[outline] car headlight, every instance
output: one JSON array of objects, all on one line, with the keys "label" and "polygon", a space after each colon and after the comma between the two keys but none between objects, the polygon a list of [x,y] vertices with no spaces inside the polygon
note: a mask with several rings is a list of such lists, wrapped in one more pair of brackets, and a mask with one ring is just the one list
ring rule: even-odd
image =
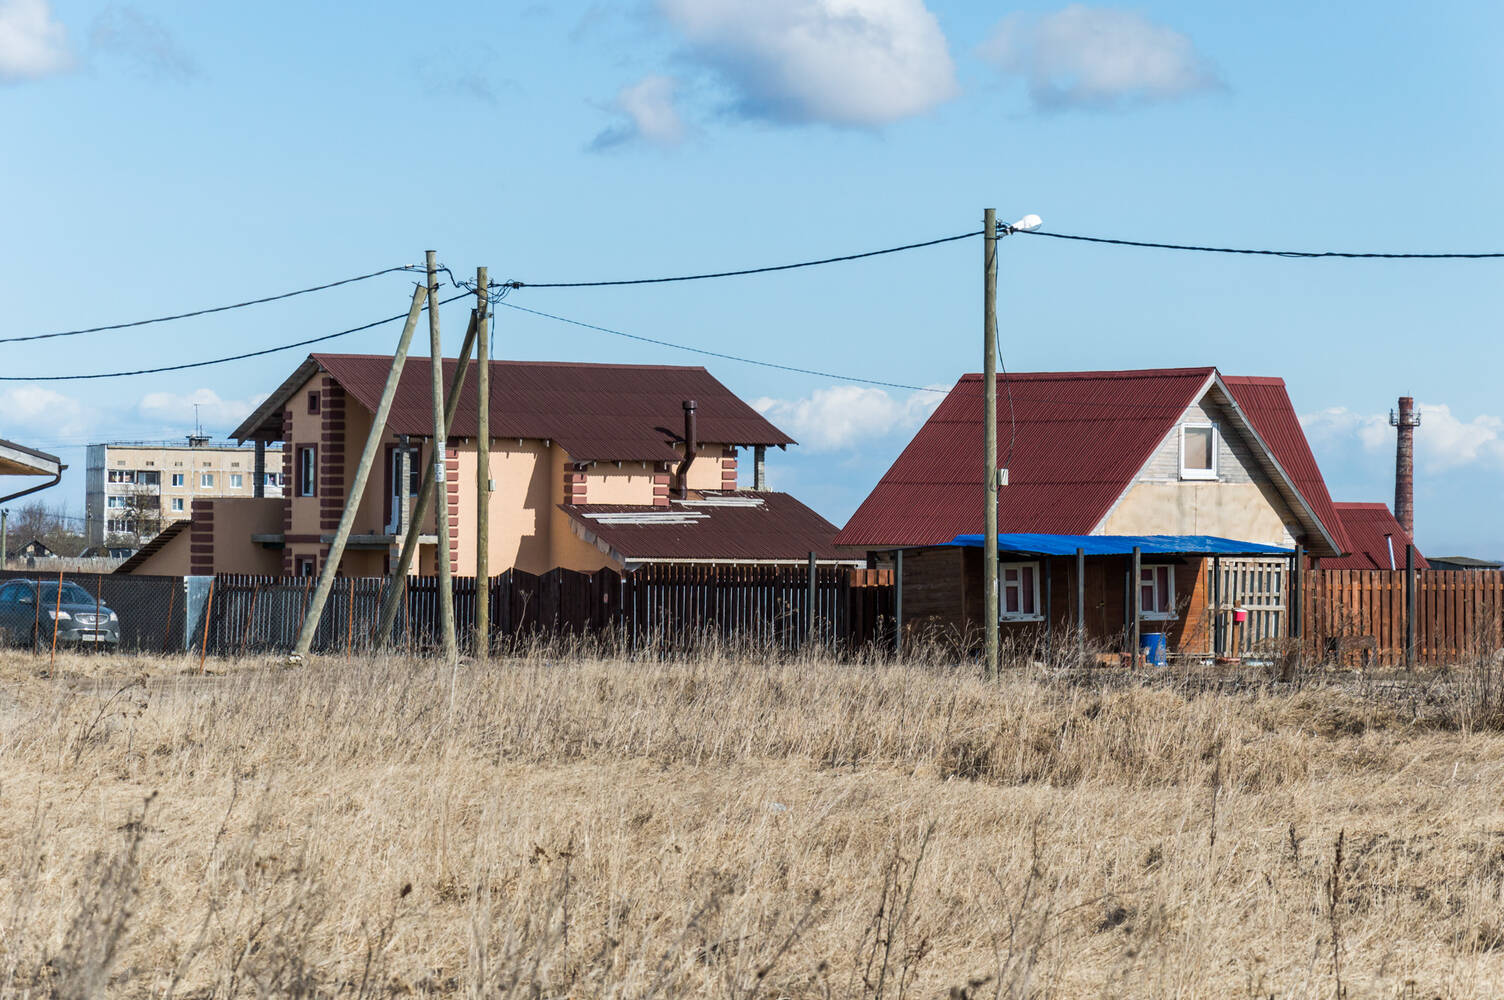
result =
[{"label": "car headlight", "polygon": [[50,610],[46,613],[55,621],[67,621],[71,620],[71,615],[65,611],[54,611]]},{"label": "car headlight", "polygon": [[109,613],[108,621],[112,623],[119,621],[116,613],[111,610]]}]

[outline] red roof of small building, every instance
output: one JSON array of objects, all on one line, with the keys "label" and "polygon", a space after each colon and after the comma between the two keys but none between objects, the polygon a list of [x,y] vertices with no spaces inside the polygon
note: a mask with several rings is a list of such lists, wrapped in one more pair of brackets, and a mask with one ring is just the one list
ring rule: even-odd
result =
[{"label": "red roof of small building", "polygon": [[[671,445],[683,438],[683,400],[697,402],[697,433],[702,442],[741,446],[790,444],[795,442],[701,367],[491,361],[489,429],[494,438],[548,439],[559,443],[575,461],[675,461],[679,457]],[[285,401],[321,369],[335,379],[358,404],[375,412],[392,362],[388,355],[313,354],[232,436],[240,440],[280,438],[280,413]],[[389,416],[388,429],[391,434],[431,435],[433,427],[430,358],[413,356],[405,363]],[[451,430],[452,438],[474,438],[478,429],[477,382],[473,366],[469,367]],[[445,384],[451,384],[458,361],[443,359]]]},{"label": "red roof of small building", "polygon": [[[1321,569],[1403,569],[1405,565],[1405,547],[1413,542],[1385,503],[1378,502],[1338,502],[1334,507],[1343,524],[1349,553],[1344,557],[1322,559]],[[1417,549],[1416,566],[1421,569],[1429,569],[1429,564]],[[1391,565],[1391,540],[1393,561]]]},{"label": "red roof of small building", "polygon": [[[1095,529],[1182,416],[1218,379],[1215,367],[1152,370],[1012,374],[998,379],[999,465],[1010,470],[1010,485],[1000,490],[999,530],[1016,533],[1087,534]],[[871,548],[933,545],[982,530],[982,375],[964,375],[837,536],[838,545]],[[1313,518],[1340,544],[1338,520],[1280,380],[1246,379],[1223,385],[1287,476],[1291,490],[1304,498]]]},{"label": "red roof of small building", "polygon": [[705,562],[802,562],[813,552],[820,561],[851,560],[834,546],[836,526],[789,494],[764,491],[694,491],[688,501],[674,500],[669,508],[611,504],[559,505],[575,520],[579,534],[609,550],[617,561],[635,563],[670,561]]}]

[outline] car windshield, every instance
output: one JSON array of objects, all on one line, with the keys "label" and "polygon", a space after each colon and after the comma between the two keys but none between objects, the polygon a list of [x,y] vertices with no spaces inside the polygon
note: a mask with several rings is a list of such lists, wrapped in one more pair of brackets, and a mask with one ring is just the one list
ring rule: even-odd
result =
[{"label": "car windshield", "polygon": [[[96,598],[78,585],[70,583],[62,583],[61,603],[71,605],[96,603]],[[59,585],[54,583],[40,585],[41,604],[45,605],[58,603],[59,593]]]}]

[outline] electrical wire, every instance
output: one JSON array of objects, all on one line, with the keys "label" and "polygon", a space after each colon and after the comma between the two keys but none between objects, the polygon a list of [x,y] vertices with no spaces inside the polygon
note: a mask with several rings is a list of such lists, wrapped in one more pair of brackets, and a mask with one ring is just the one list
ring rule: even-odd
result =
[{"label": "electrical wire", "polygon": [[729,354],[629,333],[544,312],[504,301],[499,300],[498,304],[507,308],[563,323],[632,340],[750,365],[833,379],[841,381],[898,389],[946,394],[951,389],[891,382],[805,368]]},{"label": "electrical wire", "polygon": [[217,313],[281,300],[345,285],[396,272],[422,270],[412,265],[402,265],[319,285],[256,299],[154,318],[65,331],[1,338],[0,343],[13,343],[73,336],[138,327]]},{"label": "electrical wire", "polygon": [[517,281],[504,282],[499,285],[509,288],[578,288],[658,284],[752,275],[804,268],[886,255],[958,241],[981,235],[980,230],[946,237],[877,250],[801,262],[728,271],[653,278],[595,281],[538,283]]},{"label": "electrical wire", "polygon": [[[0,376],[0,382],[51,382],[108,379],[195,369],[263,356],[334,339],[370,329],[406,318],[409,314],[405,312],[365,324],[336,332],[277,346],[230,356],[189,363],[133,370],[99,373],[40,376]],[[473,293],[466,292],[438,301],[439,306],[468,297]]]},{"label": "electrical wire", "polygon": [[1108,238],[1034,230],[1015,229],[999,224],[999,231],[1031,236],[1110,245],[1225,254],[1268,256],[1303,259],[1330,258],[1357,259],[1495,259],[1504,258],[1504,252],[1464,253],[1408,253],[1352,252],[1324,251],[1320,252],[1262,249],[1248,249],[1176,244]]}]

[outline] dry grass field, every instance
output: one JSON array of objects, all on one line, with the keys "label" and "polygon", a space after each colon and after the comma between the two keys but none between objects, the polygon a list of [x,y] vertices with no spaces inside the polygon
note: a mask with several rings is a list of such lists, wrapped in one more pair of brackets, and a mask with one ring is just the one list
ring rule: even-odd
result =
[{"label": "dry grass field", "polygon": [[1023,997],[1504,997],[1504,741],[1492,673],[1466,670],[1399,695],[1352,684],[1206,694],[1167,682],[1093,684],[1019,671],[997,684],[943,664],[760,663],[716,655],[688,664],[537,655],[455,670],[399,659],[317,661],[296,670],[251,661],[196,678],[196,663],[61,656],[56,668],[17,653],[0,660],[0,992],[9,997],[453,996],[778,998]]}]

